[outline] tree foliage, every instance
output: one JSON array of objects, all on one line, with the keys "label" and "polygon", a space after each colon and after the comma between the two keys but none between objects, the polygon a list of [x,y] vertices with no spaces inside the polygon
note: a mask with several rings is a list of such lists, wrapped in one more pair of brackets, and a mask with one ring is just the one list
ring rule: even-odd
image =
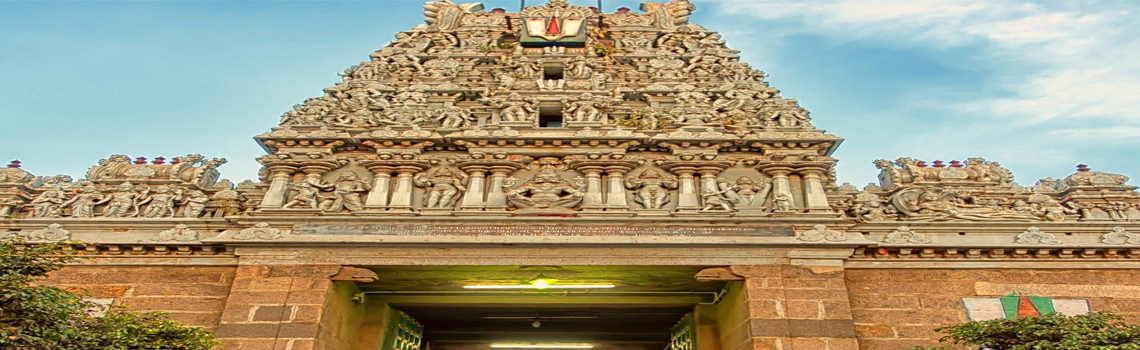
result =
[{"label": "tree foliage", "polygon": [[35,280],[63,267],[67,263],[76,260],[68,252],[66,243],[34,245],[17,240],[0,242],[0,350],[209,350],[216,344],[213,335],[200,328],[188,327],[168,319],[164,313],[137,314],[120,307],[111,308],[103,317],[92,316],[90,311],[99,307],[69,292],[50,286],[34,285]]},{"label": "tree foliage", "polygon": [[[939,341],[960,346],[974,346],[992,350],[1140,350],[1140,326],[1124,323],[1121,317],[1110,313],[1102,312],[1075,316],[1067,316],[1056,313],[1050,313],[1043,316],[1032,316],[963,323],[937,329],[935,330],[945,334]],[[916,348],[911,350],[930,350],[960,348],[960,347]]]}]

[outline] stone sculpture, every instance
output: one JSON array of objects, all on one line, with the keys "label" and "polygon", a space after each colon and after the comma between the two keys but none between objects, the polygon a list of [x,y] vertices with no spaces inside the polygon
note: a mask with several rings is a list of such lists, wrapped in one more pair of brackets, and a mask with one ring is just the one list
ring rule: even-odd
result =
[{"label": "stone sculpture", "polygon": [[423,172],[418,174],[413,178],[416,185],[427,189],[423,202],[423,206],[427,208],[453,208],[457,200],[467,189],[464,185],[468,178],[466,174],[445,167],[441,167],[429,172]]},{"label": "stone sculpture", "polygon": [[583,192],[563,179],[555,170],[548,168],[540,171],[529,181],[511,190],[506,192],[507,197],[514,206],[521,209],[570,209],[578,206],[584,197]]},{"label": "stone sculpture", "polygon": [[350,171],[346,171],[339,176],[336,182],[331,185],[332,193],[330,197],[325,197],[320,206],[321,210],[328,213],[333,213],[345,211],[353,212],[363,210],[364,206],[362,195],[370,190],[371,186],[354,172]]},{"label": "stone sculpture", "polygon": [[634,198],[634,201],[640,204],[647,209],[662,209],[670,200],[670,189],[676,189],[678,186],[677,178],[669,175],[665,175],[654,169],[648,169],[641,172],[637,177],[633,177],[626,179],[625,186],[631,190],[636,190]]}]

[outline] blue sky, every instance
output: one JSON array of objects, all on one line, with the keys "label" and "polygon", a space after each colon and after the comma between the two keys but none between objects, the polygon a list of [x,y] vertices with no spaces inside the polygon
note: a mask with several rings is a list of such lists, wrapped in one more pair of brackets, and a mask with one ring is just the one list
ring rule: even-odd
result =
[{"label": "blue sky", "polygon": [[[1018,182],[1028,186],[1041,177],[1066,177],[1079,162],[1098,170],[1140,176],[1140,97],[1140,1],[891,0],[693,0],[699,8],[692,21],[725,34],[730,46],[743,52],[743,59],[769,74],[772,85],[810,110],[816,126],[847,139],[835,156],[840,159],[839,181],[861,185],[875,180],[874,159],[907,156],[930,161],[982,156],[1012,169]],[[394,33],[422,23],[421,1],[377,1],[0,1],[0,139],[0,160],[20,159],[35,175],[70,174],[79,177],[99,159],[112,154],[152,157],[197,153],[231,160],[220,170],[234,181],[256,178],[258,164],[252,159],[264,153],[250,138],[276,124],[281,113],[339,80],[337,74],[388,42]],[[518,0],[485,1],[486,6],[517,10]],[[605,0],[607,11],[638,2]]]}]

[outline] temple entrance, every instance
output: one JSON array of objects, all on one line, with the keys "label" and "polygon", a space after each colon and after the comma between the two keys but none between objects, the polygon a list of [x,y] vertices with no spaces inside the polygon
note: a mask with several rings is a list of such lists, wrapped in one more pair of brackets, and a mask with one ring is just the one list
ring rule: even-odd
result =
[{"label": "temple entrance", "polygon": [[717,321],[740,307],[723,302],[724,297],[736,282],[700,282],[693,276],[704,267],[682,266],[405,266],[369,268],[380,276],[376,282],[359,285],[358,298],[367,305],[365,318],[382,318],[382,350],[584,349],[673,350],[721,349]]}]

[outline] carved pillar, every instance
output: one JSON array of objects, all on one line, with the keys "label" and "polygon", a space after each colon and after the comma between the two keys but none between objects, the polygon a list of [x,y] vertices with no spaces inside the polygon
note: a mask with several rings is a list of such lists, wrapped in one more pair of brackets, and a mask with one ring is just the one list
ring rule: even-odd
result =
[{"label": "carved pillar", "polygon": [[376,166],[369,169],[374,175],[374,182],[373,187],[366,197],[365,207],[369,209],[382,209],[386,207],[388,203],[388,199],[391,185],[391,175],[394,169],[386,166]]},{"label": "carved pillar", "polygon": [[763,169],[764,173],[772,177],[773,182],[772,197],[775,198],[777,193],[786,195],[793,200],[791,202],[792,207],[795,208],[795,204],[794,197],[791,190],[791,186],[787,176],[792,172],[791,168],[779,167],[781,168],[771,168]]},{"label": "carved pillar", "polygon": [[485,206],[485,190],[486,174],[489,170],[484,166],[466,166],[461,169],[469,174],[467,190],[464,194],[459,207],[460,210],[482,210]]},{"label": "carved pillar", "polygon": [[507,176],[517,168],[510,166],[493,166],[491,168],[492,176],[491,174],[490,186],[487,191],[486,209],[491,210],[506,210],[507,206],[507,200],[504,188]]},{"label": "carved pillar", "polygon": [[799,173],[803,176],[804,182],[804,201],[806,209],[813,211],[830,211],[831,209],[826,196],[821,179],[825,170],[810,168],[800,170]]},{"label": "carved pillar", "polygon": [[605,201],[607,210],[629,210],[629,205],[627,200],[626,191],[624,184],[624,176],[631,168],[623,166],[612,166],[606,168],[608,179],[607,191]]},{"label": "carved pillar", "polygon": [[263,209],[275,209],[280,208],[284,205],[286,200],[285,196],[289,188],[291,175],[296,172],[297,168],[290,166],[269,166],[270,176],[271,181],[270,186],[266,193],[260,206]]},{"label": "carved pillar", "polygon": [[413,175],[423,169],[418,167],[410,166],[400,166],[395,169],[397,174],[396,182],[387,208],[390,211],[413,211],[412,200],[414,190]]},{"label": "carved pillar", "polygon": [[691,167],[681,167],[672,169],[672,170],[678,177],[679,182],[677,211],[696,211],[701,209],[700,198],[697,188],[696,180],[694,176],[696,169]]},{"label": "carved pillar", "polygon": [[586,180],[586,192],[583,199],[582,208],[586,210],[602,210],[605,206],[603,200],[602,181],[601,174],[603,170],[601,167],[593,166],[588,166],[577,169],[583,173]]}]

